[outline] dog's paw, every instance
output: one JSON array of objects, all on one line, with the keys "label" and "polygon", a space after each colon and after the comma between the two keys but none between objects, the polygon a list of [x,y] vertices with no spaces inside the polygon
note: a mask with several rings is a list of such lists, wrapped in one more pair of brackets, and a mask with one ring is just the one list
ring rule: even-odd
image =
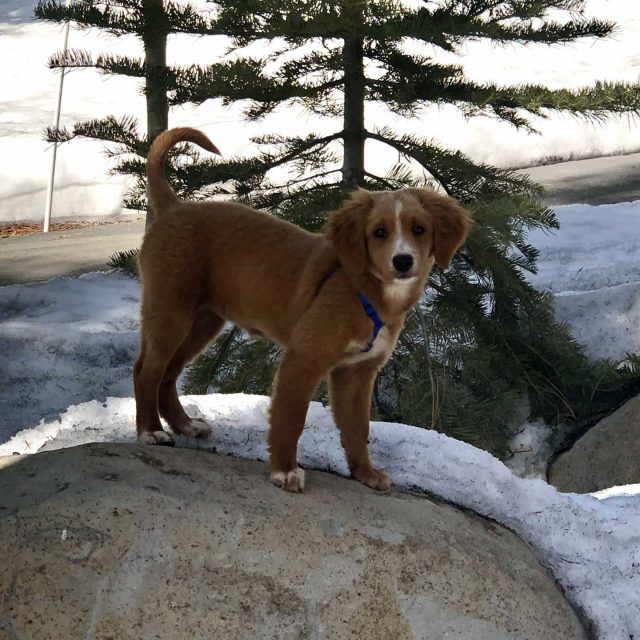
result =
[{"label": "dog's paw", "polygon": [[379,491],[388,491],[392,485],[389,476],[385,471],[371,467],[365,471],[354,471],[353,475],[355,478],[366,486]]},{"label": "dog's paw", "polygon": [[173,428],[175,432],[187,437],[202,439],[209,437],[211,435],[212,429],[208,423],[202,419],[196,419],[194,418],[183,424],[178,427],[177,426]]},{"label": "dog's paw", "polygon": [[172,447],[175,445],[175,441],[172,435],[162,430],[151,432],[144,432],[138,435],[138,442],[142,444],[155,445],[168,446]]},{"label": "dog's paw", "polygon": [[287,491],[296,493],[304,491],[305,481],[305,471],[298,467],[296,469],[288,472],[280,471],[272,472],[270,475],[270,479],[273,484]]}]

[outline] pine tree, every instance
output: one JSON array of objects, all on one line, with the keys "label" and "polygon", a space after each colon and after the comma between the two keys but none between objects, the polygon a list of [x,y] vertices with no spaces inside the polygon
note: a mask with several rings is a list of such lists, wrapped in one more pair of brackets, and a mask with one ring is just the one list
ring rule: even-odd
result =
[{"label": "pine tree", "polygon": [[36,18],[61,23],[72,20],[79,29],[100,28],[113,35],[135,34],[143,44],[144,57],[139,59],[116,55],[99,55],[95,60],[90,53],[80,50],[71,50],[54,54],[49,59],[49,68],[94,68],[103,73],[141,78],[146,99],[146,135],[141,134],[137,117],[126,116],[119,119],[109,116],[75,124],[71,130],[48,128],[45,138],[51,142],[66,142],[76,137],[86,137],[113,143],[108,153],[117,160],[112,169],[113,173],[136,176],[138,182],[123,204],[127,209],[147,209],[147,224],[152,220],[152,213],[147,207],[146,198],[138,195],[144,192],[144,160],[150,145],[157,135],[168,128],[169,103],[168,92],[173,86],[175,71],[167,66],[166,59],[167,36],[171,33],[206,33],[210,28],[209,19],[190,6],[156,0],[88,0],[68,6],[63,1],[40,0],[34,9]]},{"label": "pine tree", "polygon": [[[378,416],[444,431],[498,452],[503,450],[516,409],[522,406],[550,422],[572,421],[577,425],[618,403],[639,380],[635,360],[622,369],[609,362],[590,362],[582,349],[553,317],[551,296],[536,291],[526,280],[526,272],[536,272],[537,250],[526,242],[528,229],[558,227],[553,212],[540,203],[540,189],[524,176],[474,162],[460,152],[447,150],[433,140],[368,126],[364,116],[366,102],[383,103],[394,116],[411,117],[430,104],[454,104],[468,116],[490,116],[533,132],[532,117],[559,111],[594,120],[640,112],[639,87],[602,82],[578,91],[552,90],[540,85],[505,86],[473,83],[459,65],[442,65],[425,54],[427,44],[454,53],[469,39],[486,38],[498,43],[569,43],[581,38],[608,36],[615,26],[610,22],[583,18],[584,2],[576,0],[460,0],[426,1],[417,9],[395,0],[217,0],[211,28],[233,38],[237,54],[233,59],[178,72],[171,103],[200,103],[216,97],[226,104],[244,100],[246,119],[256,120],[282,106],[299,106],[318,116],[343,120],[333,134],[303,136],[265,135],[253,141],[263,150],[253,157],[200,163],[186,168],[181,181],[193,189],[226,190],[235,197],[314,230],[321,228],[326,214],[351,188],[388,189],[419,185],[425,172],[438,187],[466,204],[473,212],[477,225],[449,272],[434,271],[424,301],[411,313],[395,354],[379,378],[375,395]],[[275,359],[273,348],[260,347],[235,330],[212,347],[190,368],[186,388],[189,392],[253,390],[268,394]],[[366,169],[364,148],[368,139],[384,143],[403,159],[385,176],[374,175]],[[286,44],[262,58],[247,56],[242,48],[259,40]],[[553,8],[571,12],[571,19],[561,23],[547,17]]]}]

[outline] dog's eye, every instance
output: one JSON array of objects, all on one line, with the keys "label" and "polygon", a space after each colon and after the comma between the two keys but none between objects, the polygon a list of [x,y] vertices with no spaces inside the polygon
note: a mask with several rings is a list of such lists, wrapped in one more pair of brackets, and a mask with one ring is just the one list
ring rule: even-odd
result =
[{"label": "dog's eye", "polygon": [[417,236],[417,235],[421,235],[423,234],[425,230],[424,227],[423,227],[419,225],[415,225],[413,228],[413,234]]},{"label": "dog's eye", "polygon": [[387,235],[387,231],[383,228],[377,228],[373,233],[374,236],[378,238],[385,238]]}]

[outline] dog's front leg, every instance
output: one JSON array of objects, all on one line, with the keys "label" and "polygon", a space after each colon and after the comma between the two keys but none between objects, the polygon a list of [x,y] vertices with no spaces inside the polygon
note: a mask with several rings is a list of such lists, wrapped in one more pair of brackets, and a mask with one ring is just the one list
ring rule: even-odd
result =
[{"label": "dog's front leg", "polygon": [[331,406],[335,421],[341,433],[341,439],[346,455],[348,464],[353,476],[367,486],[379,490],[387,490],[391,487],[388,475],[382,470],[374,468],[368,452],[368,441],[371,400],[373,388],[379,365],[374,362],[365,361],[360,363],[334,369],[330,376],[330,386]]},{"label": "dog's front leg", "polygon": [[294,350],[290,350],[285,353],[280,363],[274,384],[274,390],[272,396],[270,416],[270,427],[268,440],[270,456],[271,481],[276,485],[288,491],[299,492],[304,489],[304,471],[297,466],[297,443],[303,430],[309,403],[320,381],[325,373],[322,364],[305,355]]}]

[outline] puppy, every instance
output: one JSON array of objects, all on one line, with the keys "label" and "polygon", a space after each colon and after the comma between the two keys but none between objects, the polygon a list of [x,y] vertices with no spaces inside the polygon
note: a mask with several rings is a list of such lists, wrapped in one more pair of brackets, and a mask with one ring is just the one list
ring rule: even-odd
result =
[{"label": "puppy", "polygon": [[352,475],[370,488],[385,490],[390,484],[387,474],[373,466],[367,449],[371,396],[376,375],[390,356],[403,325],[405,314],[419,299],[434,263],[446,268],[471,226],[470,215],[452,199],[426,189],[404,189],[393,192],[355,191],[337,211],[330,212],[325,234],[314,234],[270,215],[233,202],[180,202],[165,177],[164,162],[170,147],[186,140],[216,154],[218,150],[204,134],[188,127],[166,131],[153,142],[147,161],[148,195],[156,218],[146,233],[139,257],[142,286],[141,325],[141,351],[134,369],[137,434],[142,443],[172,445],[174,438],[161,427],[160,416],[174,433],[203,438],[211,433],[208,424],[188,417],[177,396],[176,381],[184,366],[221,332],[226,320],[285,347],[272,392],[269,440],[271,482],[287,491],[298,492],[304,489],[304,472],[297,465],[297,443],[303,429],[309,403],[321,379],[328,379],[332,409]]}]

